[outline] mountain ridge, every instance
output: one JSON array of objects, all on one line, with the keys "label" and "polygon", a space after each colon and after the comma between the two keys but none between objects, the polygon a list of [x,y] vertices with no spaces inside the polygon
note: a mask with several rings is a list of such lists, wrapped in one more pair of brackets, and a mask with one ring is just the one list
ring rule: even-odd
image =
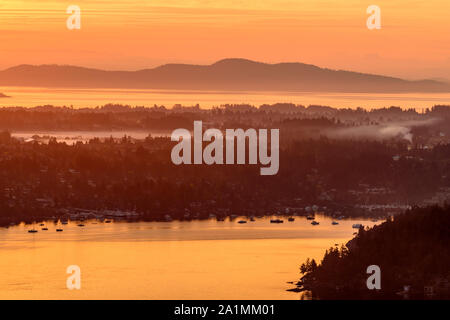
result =
[{"label": "mountain ridge", "polygon": [[69,65],[62,65],[52,64],[38,65],[22,64],[0,71],[0,86],[68,87],[109,88],[164,89],[257,91],[344,92],[450,92],[450,84],[434,80],[420,80],[412,81],[394,77],[343,70],[335,70],[298,62],[285,62],[272,64],[237,58],[225,58],[209,65],[179,64],[172,63],[134,71],[112,71]]}]

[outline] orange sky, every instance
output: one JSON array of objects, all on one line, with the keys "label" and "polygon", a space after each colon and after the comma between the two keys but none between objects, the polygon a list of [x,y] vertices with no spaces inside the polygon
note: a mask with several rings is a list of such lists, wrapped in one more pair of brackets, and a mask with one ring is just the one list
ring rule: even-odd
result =
[{"label": "orange sky", "polygon": [[[345,0],[245,0],[150,0],[73,0],[69,2],[52,0],[1,0],[0,5],[0,69],[23,63],[36,64],[54,63],[78,65],[109,69],[124,69],[131,70],[150,67],[169,62],[178,62],[207,64],[226,57],[239,57],[268,62],[299,61],[326,67],[393,75],[414,79],[435,77],[450,78],[450,0],[377,0],[371,1]],[[69,31],[66,27],[66,7],[71,4],[80,5],[82,12],[82,29]],[[369,31],[366,26],[366,9],[371,3],[381,7],[382,29]]]}]

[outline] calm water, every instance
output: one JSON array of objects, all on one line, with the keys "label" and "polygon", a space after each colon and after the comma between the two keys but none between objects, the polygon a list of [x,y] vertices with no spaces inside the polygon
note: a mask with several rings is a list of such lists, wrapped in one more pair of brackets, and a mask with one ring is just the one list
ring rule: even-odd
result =
[{"label": "calm water", "polygon": [[[313,226],[303,217],[297,217],[295,221],[281,224],[269,224],[269,217],[238,225],[237,220],[220,222],[213,220],[185,222],[140,222],[136,223],[116,222],[109,224],[91,221],[84,227],[78,227],[75,221],[63,226],[64,231],[60,233],[54,232],[57,227],[53,222],[46,224],[48,231],[41,231],[37,224],[38,233],[32,234],[26,232],[32,227],[23,225],[0,229],[0,299],[299,299],[301,294],[284,291],[294,286],[286,283],[299,279],[299,265],[309,256],[320,260],[325,250],[337,243],[344,243],[350,239],[355,230],[351,226],[354,222],[372,226],[374,222],[359,220],[341,220],[339,225],[332,226],[330,217],[316,216],[321,225]],[[70,265],[78,265],[81,269],[82,290],[66,290],[66,268]]]},{"label": "calm water", "polygon": [[0,106],[16,106],[33,107],[37,105],[74,106],[74,108],[99,106],[109,103],[117,103],[143,106],[164,105],[171,108],[174,104],[182,104],[188,106],[198,104],[204,108],[208,108],[228,103],[232,104],[245,103],[256,105],[284,102],[307,105],[314,104],[326,105],[338,108],[344,107],[349,108],[363,107],[368,109],[394,106],[400,106],[404,108],[417,108],[418,110],[438,104],[450,104],[450,93],[422,94],[418,93],[396,94],[333,93],[251,92],[230,92],[196,91],[157,90],[89,89],[69,89],[12,87],[0,87],[0,92],[12,97],[0,99]]}]

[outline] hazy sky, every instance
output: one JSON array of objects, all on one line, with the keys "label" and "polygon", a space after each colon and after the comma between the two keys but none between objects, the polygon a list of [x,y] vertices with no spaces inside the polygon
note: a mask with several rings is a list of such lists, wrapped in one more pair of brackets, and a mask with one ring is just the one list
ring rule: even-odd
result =
[{"label": "hazy sky", "polygon": [[[368,1],[354,0],[245,0],[182,0],[74,0],[68,1],[45,0],[1,0],[0,5],[0,69],[19,64],[68,64],[110,69],[121,69],[134,70],[171,62],[207,64],[223,58],[238,57],[267,62],[299,61],[326,67],[384,74],[413,78],[450,77],[450,0],[373,0]],[[82,30],[67,30],[66,25],[66,8],[71,4],[79,5],[82,11]],[[382,30],[368,30],[366,26],[366,7],[375,3],[381,8]]]}]

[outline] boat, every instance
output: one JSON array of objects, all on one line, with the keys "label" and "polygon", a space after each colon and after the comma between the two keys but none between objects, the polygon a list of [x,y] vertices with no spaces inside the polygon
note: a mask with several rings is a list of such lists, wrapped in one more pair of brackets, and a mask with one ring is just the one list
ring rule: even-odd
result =
[{"label": "boat", "polygon": [[111,223],[111,221],[109,220],[105,220],[105,223]]},{"label": "boat", "polygon": [[332,225],[338,225],[339,223],[335,221],[332,221]]},{"label": "boat", "polygon": [[354,224],[353,223],[352,228],[359,229],[364,226],[361,224]]},{"label": "boat", "polygon": [[239,222],[237,223],[244,224],[248,222],[244,220],[240,220],[241,221],[237,221]]},{"label": "boat", "polygon": [[289,220],[287,221],[291,222],[295,221],[295,218],[291,217],[287,219]]},{"label": "boat", "polygon": [[29,231],[28,229],[28,233],[37,233],[38,231],[34,229],[30,229]]},{"label": "boat", "polygon": [[280,219],[272,219],[271,218],[270,223],[283,223],[284,221]]},{"label": "boat", "polygon": [[316,217],[310,215],[305,218],[308,220],[314,220],[315,218]]},{"label": "boat", "polygon": [[62,229],[56,229],[56,232],[62,232],[64,230]]},{"label": "boat", "polygon": [[41,223],[40,226],[44,226],[44,223]]},{"label": "boat", "polygon": [[45,227],[41,229],[44,231],[48,231],[48,228]]},{"label": "boat", "polygon": [[314,225],[319,225],[319,222],[315,221],[312,221],[311,224]]},{"label": "boat", "polygon": [[80,227],[84,227],[86,225],[82,224],[78,224],[77,226]]}]

